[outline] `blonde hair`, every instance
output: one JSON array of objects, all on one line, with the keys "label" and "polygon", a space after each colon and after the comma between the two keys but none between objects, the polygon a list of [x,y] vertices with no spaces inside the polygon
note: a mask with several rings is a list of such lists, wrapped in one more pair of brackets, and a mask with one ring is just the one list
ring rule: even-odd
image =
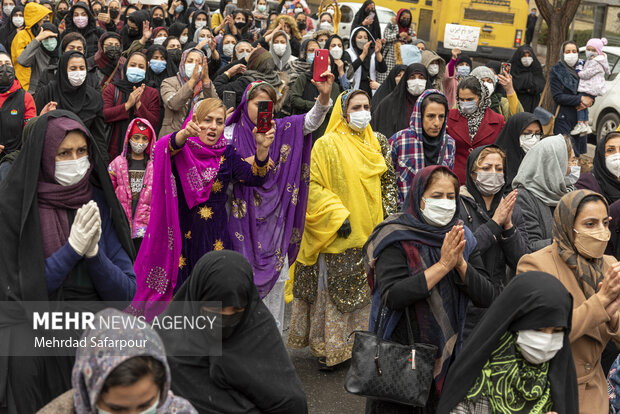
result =
[{"label": "blonde hair", "polygon": [[302,38],[301,34],[298,29],[296,20],[292,16],[286,15],[280,15],[273,21],[269,27],[269,29],[275,29],[279,25],[281,21],[288,25],[291,31],[291,35],[297,39],[297,40],[301,40]]},{"label": "blonde hair", "polygon": [[207,116],[209,114],[219,109],[223,111],[225,117],[226,111],[226,107],[220,99],[216,98],[208,98],[199,102],[194,109],[194,113],[196,116],[196,121],[199,123],[203,121]]},{"label": "blonde hair", "polygon": [[475,171],[481,169],[483,160],[490,154],[499,154],[502,160],[503,167],[506,163],[506,156],[504,152],[500,148],[494,147],[487,147],[481,151],[479,155],[475,161],[471,173],[475,175]]}]

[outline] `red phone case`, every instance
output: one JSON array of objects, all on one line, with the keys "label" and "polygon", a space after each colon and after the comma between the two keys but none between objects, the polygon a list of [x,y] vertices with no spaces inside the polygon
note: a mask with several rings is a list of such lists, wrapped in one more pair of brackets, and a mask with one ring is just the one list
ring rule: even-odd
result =
[{"label": "red phone case", "polygon": [[273,102],[269,101],[260,101],[258,104],[257,129],[257,132],[264,133],[268,132],[271,128]]},{"label": "red phone case", "polygon": [[315,51],[314,65],[313,74],[313,80],[316,82],[323,82],[328,81],[326,77],[320,76],[327,71],[329,67],[329,51],[326,49],[319,49]]},{"label": "red phone case", "polygon": [[511,63],[506,62],[502,62],[501,65],[501,69],[504,75],[505,74],[510,74],[511,68]]}]

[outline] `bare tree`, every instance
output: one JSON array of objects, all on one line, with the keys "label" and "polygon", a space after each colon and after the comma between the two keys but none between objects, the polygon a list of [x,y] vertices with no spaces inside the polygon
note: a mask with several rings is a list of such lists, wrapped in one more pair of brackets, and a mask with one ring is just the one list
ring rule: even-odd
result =
[{"label": "bare tree", "polygon": [[[548,27],[547,40],[547,51],[544,72],[547,79],[551,67],[557,63],[562,53],[561,46],[567,39],[568,31],[574,17],[581,2],[581,0],[545,0],[535,0],[538,9]],[[552,106],[552,101],[551,94],[547,93],[545,101],[542,105],[548,108]]]},{"label": "bare tree", "polygon": [[238,0],[237,3],[237,7],[241,9],[249,10],[253,10],[253,1],[251,0]]}]

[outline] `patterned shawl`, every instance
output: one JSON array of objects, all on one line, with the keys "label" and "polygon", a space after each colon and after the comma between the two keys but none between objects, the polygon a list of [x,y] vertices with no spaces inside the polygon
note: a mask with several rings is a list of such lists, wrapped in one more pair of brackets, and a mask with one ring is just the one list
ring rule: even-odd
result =
[{"label": "patterned shawl", "polygon": [[603,281],[603,258],[593,259],[588,259],[579,254],[574,244],[575,237],[574,224],[577,210],[583,199],[588,196],[596,196],[603,202],[609,211],[608,205],[604,197],[599,194],[589,190],[577,190],[567,194],[561,198],[554,212],[554,219],[552,235],[554,240],[558,247],[559,255],[573,272],[586,298],[589,298],[597,292],[599,282]]},{"label": "patterned shawl", "polygon": [[473,140],[483,120],[487,108],[490,108],[491,102],[488,89],[483,85],[482,81],[474,76],[469,76],[461,79],[459,83],[468,78],[473,78],[480,83],[481,97],[480,97],[476,111],[471,114],[466,114],[462,112],[458,101],[458,92],[457,95],[457,109],[460,115],[467,119],[470,139]]}]

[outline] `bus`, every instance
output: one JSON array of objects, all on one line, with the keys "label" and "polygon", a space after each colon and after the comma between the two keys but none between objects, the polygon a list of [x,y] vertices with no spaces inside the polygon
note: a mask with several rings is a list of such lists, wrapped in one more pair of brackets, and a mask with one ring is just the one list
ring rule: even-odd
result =
[{"label": "bus", "polygon": [[441,56],[451,56],[451,50],[443,47],[443,39],[446,24],[458,24],[462,25],[480,27],[480,38],[476,52],[467,52],[468,56],[480,57],[497,60],[509,60],[515,51],[525,40],[526,22],[530,7],[527,0],[375,0],[376,5],[390,8],[396,12],[403,7],[410,10],[412,14],[412,20],[416,25],[417,38],[427,41],[429,49],[436,50]]}]

